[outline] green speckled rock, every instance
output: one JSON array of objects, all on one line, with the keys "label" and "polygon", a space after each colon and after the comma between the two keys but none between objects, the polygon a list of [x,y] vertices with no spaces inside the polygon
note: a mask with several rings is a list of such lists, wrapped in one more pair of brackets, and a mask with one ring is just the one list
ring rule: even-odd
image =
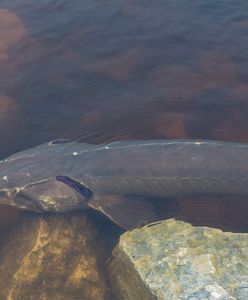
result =
[{"label": "green speckled rock", "polygon": [[194,300],[205,299],[218,300],[237,299],[248,300],[248,233],[232,233],[205,227],[194,227],[187,223],[171,219],[165,221],[128,232],[122,235],[119,243],[114,250],[113,254],[114,258],[110,264],[109,269],[112,285],[119,299],[131,300],[174,299],[187,299]]}]

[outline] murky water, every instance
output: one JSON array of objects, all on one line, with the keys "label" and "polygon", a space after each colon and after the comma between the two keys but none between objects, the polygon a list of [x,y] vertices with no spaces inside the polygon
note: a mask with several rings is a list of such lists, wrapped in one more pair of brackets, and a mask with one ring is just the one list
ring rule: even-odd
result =
[{"label": "murky water", "polygon": [[248,141],[247,66],[248,47],[247,30],[247,4],[246,0],[236,1],[190,1],[186,0],[174,1],[133,1],[129,0],[107,1],[34,1],[0,0],[0,90],[1,94],[0,117],[1,127],[0,136],[1,142],[0,157],[57,137],[65,137],[97,143],[105,141],[121,139],[174,138],[213,138]]},{"label": "murky water", "polygon": [[[21,150],[58,137],[63,137],[94,143],[125,139],[190,138],[219,139],[248,142],[248,37],[247,33],[248,23],[247,13],[248,5],[246,0],[205,1],[183,0],[150,1],[128,0],[100,1],[96,0],[74,1],[52,0],[36,1],[0,0],[0,158]],[[232,223],[242,227],[240,215],[236,214],[236,218],[232,215]],[[230,216],[232,207],[226,208]],[[219,206],[214,211],[218,214]]]}]

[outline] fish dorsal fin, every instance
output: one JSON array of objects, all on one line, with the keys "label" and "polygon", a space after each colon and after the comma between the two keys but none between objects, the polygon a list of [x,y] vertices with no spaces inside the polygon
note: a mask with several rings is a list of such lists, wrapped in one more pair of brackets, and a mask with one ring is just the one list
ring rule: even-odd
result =
[{"label": "fish dorsal fin", "polygon": [[58,138],[54,140],[53,140],[48,143],[49,145],[53,145],[64,144],[73,142],[72,140],[64,138]]},{"label": "fish dorsal fin", "polygon": [[109,195],[97,195],[87,203],[90,207],[99,211],[105,215],[115,223],[120,226],[126,229],[130,229],[141,226],[164,219],[172,217],[176,214],[176,210],[171,211],[171,206],[169,210],[165,209],[169,206],[168,205],[165,199],[155,199],[154,201],[146,197],[131,196]]},{"label": "fish dorsal fin", "polygon": [[102,145],[109,147],[115,146],[119,146],[126,145],[126,142],[124,141],[110,141],[112,142],[107,142]]}]

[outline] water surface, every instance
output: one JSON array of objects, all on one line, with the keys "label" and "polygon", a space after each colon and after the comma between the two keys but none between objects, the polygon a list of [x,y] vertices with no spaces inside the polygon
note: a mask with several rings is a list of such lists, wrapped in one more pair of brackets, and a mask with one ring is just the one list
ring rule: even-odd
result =
[{"label": "water surface", "polygon": [[77,1],[34,1],[0,0],[0,120],[1,124],[0,137],[1,141],[0,158],[9,154],[54,138],[65,137],[95,143],[121,139],[180,138],[214,138],[230,140],[248,141],[247,118],[248,72],[247,1],[201,1],[185,0],[147,1],[131,0],[99,1],[95,0]]}]

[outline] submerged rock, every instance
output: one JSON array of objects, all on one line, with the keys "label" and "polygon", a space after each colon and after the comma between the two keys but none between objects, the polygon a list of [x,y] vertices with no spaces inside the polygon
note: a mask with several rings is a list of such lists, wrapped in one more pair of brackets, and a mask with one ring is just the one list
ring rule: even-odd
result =
[{"label": "submerged rock", "polygon": [[72,299],[93,300],[112,299],[102,272],[98,266],[97,255],[95,250],[98,246],[98,232],[84,213],[74,213],[76,214],[58,215],[48,215],[26,214],[20,221],[18,228],[13,230],[1,249],[0,254],[0,299],[18,300],[29,299],[55,300]]},{"label": "submerged rock", "polygon": [[13,226],[17,225],[21,217],[22,217],[23,211],[14,207],[5,205],[1,205],[0,208],[0,241],[2,238],[2,232],[5,231],[10,231]]},{"label": "submerged rock", "polygon": [[194,227],[187,223],[171,219],[159,223],[146,226],[123,234],[113,253],[114,258],[109,266],[109,271],[113,288],[119,299],[131,300],[178,299],[197,300],[201,299],[222,300],[235,299],[248,300],[248,233],[232,233],[206,227]]}]

